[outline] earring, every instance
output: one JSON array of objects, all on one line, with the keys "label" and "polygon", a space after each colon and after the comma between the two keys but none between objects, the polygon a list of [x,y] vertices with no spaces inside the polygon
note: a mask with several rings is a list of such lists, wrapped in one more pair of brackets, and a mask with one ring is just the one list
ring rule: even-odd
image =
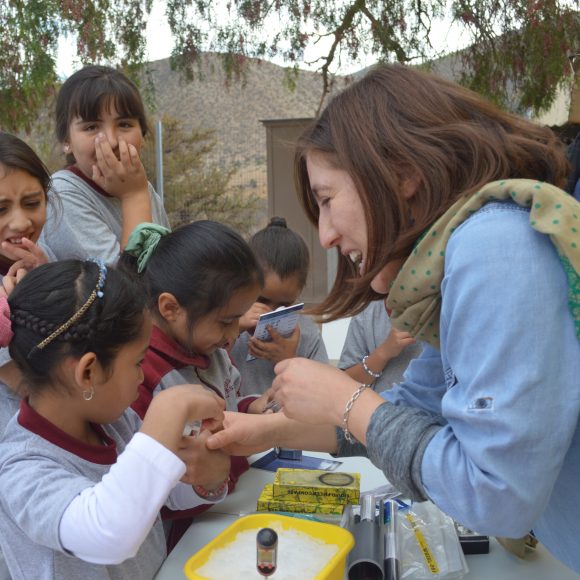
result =
[{"label": "earring", "polygon": [[83,390],[82,395],[84,400],[87,401],[93,400],[92,399],[94,395],[94,387],[92,386],[90,387],[92,388]]},{"label": "earring", "polygon": [[70,147],[67,143],[64,147],[64,152],[67,153],[69,152],[70,148]]}]

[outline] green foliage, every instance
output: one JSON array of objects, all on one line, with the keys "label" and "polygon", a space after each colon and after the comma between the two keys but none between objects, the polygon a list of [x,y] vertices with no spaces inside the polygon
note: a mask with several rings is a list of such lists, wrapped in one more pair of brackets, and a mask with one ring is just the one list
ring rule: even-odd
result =
[{"label": "green foliage", "polygon": [[[246,237],[252,232],[253,224],[258,223],[257,214],[265,211],[265,200],[260,199],[256,194],[232,183],[236,170],[232,168],[222,168],[209,160],[215,144],[212,132],[195,130],[187,133],[183,130],[178,120],[166,117],[163,120],[163,144],[164,202],[171,223],[173,227],[199,219],[211,219],[227,224]],[[156,184],[156,174],[154,144],[150,139],[142,157],[150,181]]]},{"label": "green foliage", "polygon": [[59,39],[74,36],[76,43],[76,52],[81,63],[112,63],[130,70],[141,65],[145,55],[146,40],[144,36],[147,15],[151,9],[152,0],[1,0],[0,5],[0,128],[7,130],[28,129],[40,108],[54,89],[56,81],[56,59]]},{"label": "green foliage", "polygon": [[[332,76],[346,58],[356,61],[364,51],[383,61],[419,64],[442,55],[441,48],[431,44],[431,32],[437,25],[453,23],[469,34],[470,47],[460,54],[464,62],[463,83],[511,108],[541,110],[552,102],[556,89],[569,72],[567,61],[569,53],[580,50],[580,29],[577,0],[184,0],[165,0],[166,14],[175,42],[171,63],[190,80],[199,76],[199,59],[202,52],[210,50],[223,53],[223,65],[230,78],[243,80],[248,57],[264,58],[281,57],[292,67],[303,63],[306,48],[329,40],[327,53],[311,62],[322,74],[324,94],[331,87]],[[55,61],[59,38],[73,35],[79,63],[107,62],[135,72],[143,62],[145,51],[145,26],[151,11],[152,0],[3,0],[0,4],[0,127],[8,129],[27,127],[55,83]],[[293,85],[292,69],[285,79],[289,86]]]},{"label": "green foliage", "polygon": [[[456,17],[464,21],[473,33],[474,43],[461,54],[464,66],[462,83],[483,94],[501,106],[518,112],[546,110],[553,103],[560,83],[573,81],[568,56],[580,50],[580,13],[565,6],[557,0],[520,1],[510,0],[496,0],[487,4],[464,0],[455,3]],[[500,36],[494,34],[493,30],[506,31]]]}]

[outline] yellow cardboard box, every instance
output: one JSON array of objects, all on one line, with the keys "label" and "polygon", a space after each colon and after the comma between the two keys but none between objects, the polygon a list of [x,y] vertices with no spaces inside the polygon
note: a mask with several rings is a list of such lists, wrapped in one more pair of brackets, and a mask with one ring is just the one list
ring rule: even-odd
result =
[{"label": "yellow cardboard box", "polygon": [[310,503],[337,504],[358,503],[360,498],[360,473],[334,472],[318,470],[279,468],[276,472],[273,485],[273,495],[276,500],[290,500]]},{"label": "yellow cardboard box", "polygon": [[344,504],[326,504],[318,502],[306,502],[289,499],[284,499],[274,498],[273,493],[273,484],[266,484],[257,502],[257,512],[282,512],[318,514],[342,514]]}]

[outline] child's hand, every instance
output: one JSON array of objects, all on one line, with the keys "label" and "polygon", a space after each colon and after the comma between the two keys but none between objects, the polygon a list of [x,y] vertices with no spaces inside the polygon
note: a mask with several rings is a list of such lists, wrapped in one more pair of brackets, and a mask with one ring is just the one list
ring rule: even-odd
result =
[{"label": "child's hand", "polygon": [[100,133],[95,139],[95,145],[97,164],[93,166],[93,174],[92,179],[109,194],[122,200],[140,194],[149,196],[147,177],[138,152],[134,145],[128,144],[120,138],[118,143],[119,159],[115,154],[105,135]]},{"label": "child's hand", "polygon": [[223,427],[224,412],[226,405],[225,400],[209,389],[201,385],[180,385],[176,387],[172,387],[172,389],[179,389],[193,395],[191,402],[188,409],[187,423],[198,421],[202,421],[202,431],[207,430],[213,433]]},{"label": "child's hand", "polygon": [[295,357],[296,355],[300,338],[300,329],[297,325],[290,336],[286,338],[282,336],[272,327],[268,325],[267,329],[272,339],[271,341],[262,341],[254,337],[250,338],[248,345],[249,353],[257,358],[269,360],[274,364],[286,359]]},{"label": "child's hand", "polygon": [[9,270],[2,280],[2,285],[0,285],[0,296],[9,297],[14,288],[21,279],[27,274],[28,270],[24,268],[15,269],[16,263],[11,266]]},{"label": "child's hand", "polygon": [[264,304],[259,302],[255,302],[249,310],[240,318],[239,322],[239,326],[240,334],[245,331],[252,332],[255,328],[261,315],[266,313],[271,312],[271,308]]},{"label": "child's hand", "polygon": [[197,421],[202,421],[202,427],[213,431],[221,427],[224,417],[225,401],[217,395],[200,385],[185,384],[176,386],[166,389],[154,397],[145,415],[140,431],[150,436],[175,453],[180,447],[185,425]]},{"label": "child's hand", "polygon": [[260,414],[264,412],[266,406],[269,402],[269,391],[267,391],[251,403],[248,407],[247,411],[251,414]]},{"label": "child's hand", "polygon": [[202,430],[198,436],[194,437],[183,437],[176,454],[186,465],[186,472],[181,480],[184,483],[201,486],[207,489],[212,489],[218,486],[228,478],[231,464],[230,457],[221,451],[215,451],[209,450],[206,446],[206,442],[208,438],[212,433],[208,430]]},{"label": "child's hand", "polygon": [[38,266],[49,262],[46,255],[36,243],[26,238],[21,238],[21,244],[13,244],[6,240],[1,244],[3,253],[14,262],[9,271],[14,273],[19,269],[23,268],[29,271]]},{"label": "child's hand", "polygon": [[407,332],[393,328],[386,340],[382,343],[381,348],[385,356],[387,356],[389,360],[399,355],[405,347],[415,343],[417,341]]}]

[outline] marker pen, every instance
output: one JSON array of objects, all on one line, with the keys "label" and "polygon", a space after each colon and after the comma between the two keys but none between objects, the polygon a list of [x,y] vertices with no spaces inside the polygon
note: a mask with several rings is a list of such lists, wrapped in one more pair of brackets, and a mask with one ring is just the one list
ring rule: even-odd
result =
[{"label": "marker pen", "polygon": [[384,518],[385,523],[384,540],[384,562],[383,567],[385,580],[400,580],[400,562],[398,557],[397,534],[396,532],[397,504],[390,500],[384,502],[385,517]]}]

